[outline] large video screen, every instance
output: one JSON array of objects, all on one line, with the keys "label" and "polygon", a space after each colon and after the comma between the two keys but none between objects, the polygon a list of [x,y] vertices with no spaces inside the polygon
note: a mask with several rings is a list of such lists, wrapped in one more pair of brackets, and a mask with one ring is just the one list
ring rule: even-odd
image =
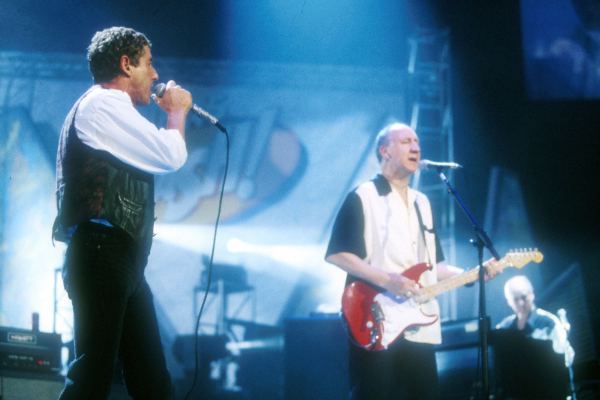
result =
[{"label": "large video screen", "polygon": [[521,0],[521,15],[526,84],[528,95],[534,99],[565,99],[580,100],[600,98],[600,0],[554,0],[550,1],[532,0]]}]

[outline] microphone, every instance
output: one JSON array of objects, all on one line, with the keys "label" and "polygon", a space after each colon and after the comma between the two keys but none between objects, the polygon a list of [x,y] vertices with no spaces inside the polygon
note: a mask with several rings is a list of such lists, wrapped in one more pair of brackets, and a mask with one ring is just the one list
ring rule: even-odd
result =
[{"label": "microphone", "polygon": [[419,161],[419,168],[424,170],[431,169],[456,169],[461,168],[463,167],[459,164],[454,162],[438,162],[425,159]]},{"label": "microphone", "polygon": [[[218,119],[208,112],[196,104],[192,104],[191,110],[197,115],[205,119],[220,130],[222,133],[227,133],[225,127],[220,123]],[[154,92],[152,95],[153,98],[157,97],[162,98],[166,90],[166,83],[157,83],[154,88]]]}]

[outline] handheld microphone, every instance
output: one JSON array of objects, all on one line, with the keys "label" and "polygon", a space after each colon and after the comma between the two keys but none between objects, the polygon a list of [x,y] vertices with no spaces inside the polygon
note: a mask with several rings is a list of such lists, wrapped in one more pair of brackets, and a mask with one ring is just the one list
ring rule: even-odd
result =
[{"label": "handheld microphone", "polygon": [[461,168],[463,167],[459,164],[454,162],[438,162],[425,159],[419,161],[419,168],[424,170],[431,169],[456,169]]},{"label": "handheld microphone", "polygon": [[[192,104],[191,110],[197,115],[205,119],[220,130],[222,133],[227,133],[225,127],[221,124],[217,118],[196,104]],[[153,99],[155,97],[162,98],[166,90],[166,83],[157,83],[154,88],[154,92],[152,95]]]}]

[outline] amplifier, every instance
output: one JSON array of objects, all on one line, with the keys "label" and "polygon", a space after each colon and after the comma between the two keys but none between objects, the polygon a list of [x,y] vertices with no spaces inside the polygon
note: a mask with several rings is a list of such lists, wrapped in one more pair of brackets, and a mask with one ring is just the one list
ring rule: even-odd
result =
[{"label": "amplifier", "polygon": [[62,342],[59,334],[41,332],[9,327],[0,327],[0,369],[11,369],[41,372],[59,372],[61,368],[61,352]]},{"label": "amplifier", "polygon": [[[442,344],[436,347],[437,350],[448,350],[458,348],[476,346],[478,345],[480,340],[479,325],[479,321],[476,317],[471,319],[467,319],[448,321],[441,323],[442,337]],[[488,316],[486,321],[488,333],[490,329],[490,320]]]}]

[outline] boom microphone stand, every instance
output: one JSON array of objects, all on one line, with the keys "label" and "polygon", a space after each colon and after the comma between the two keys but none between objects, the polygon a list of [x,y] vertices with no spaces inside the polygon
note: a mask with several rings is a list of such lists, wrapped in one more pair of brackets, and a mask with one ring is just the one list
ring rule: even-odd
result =
[{"label": "boom microphone stand", "polygon": [[441,180],[445,183],[448,188],[448,192],[454,197],[457,203],[464,212],[469,220],[475,233],[475,237],[470,242],[477,248],[479,268],[479,314],[478,318],[479,324],[480,349],[482,364],[481,379],[482,399],[488,400],[490,391],[489,386],[488,338],[488,330],[486,314],[485,285],[485,269],[483,266],[483,253],[484,247],[487,248],[496,260],[501,259],[489,237],[465,204],[461,197],[452,186],[442,170],[449,166],[434,166]]}]

